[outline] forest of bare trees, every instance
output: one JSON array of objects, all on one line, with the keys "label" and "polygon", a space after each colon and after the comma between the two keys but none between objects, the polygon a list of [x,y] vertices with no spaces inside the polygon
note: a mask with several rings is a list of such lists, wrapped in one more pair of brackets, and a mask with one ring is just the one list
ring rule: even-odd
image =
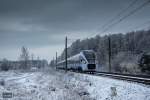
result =
[{"label": "forest of bare trees", "polygon": [[[95,51],[96,52],[97,60],[98,64],[97,64],[99,69],[98,70],[104,71],[108,71],[108,37],[110,37],[111,41],[111,47],[112,71],[114,72],[133,73],[141,73],[141,69],[138,64],[140,58],[143,53],[149,53],[150,51],[150,30],[141,30],[139,31],[135,31],[129,32],[125,34],[121,33],[102,36],[97,35],[97,36],[93,38],[89,38],[82,40],[77,40],[74,42],[72,44],[69,48],[68,46],[68,57],[69,57],[78,53],[82,50],[91,49]],[[59,60],[60,60],[64,59],[65,55],[65,54],[64,50],[61,55],[58,59]],[[53,64],[54,62],[52,61],[51,63]]]}]

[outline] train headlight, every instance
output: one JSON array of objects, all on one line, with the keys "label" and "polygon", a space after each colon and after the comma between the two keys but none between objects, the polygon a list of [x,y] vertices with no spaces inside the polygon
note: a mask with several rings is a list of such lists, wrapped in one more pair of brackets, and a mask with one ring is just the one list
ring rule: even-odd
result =
[{"label": "train headlight", "polygon": [[83,61],[84,64],[86,64],[86,61]]}]

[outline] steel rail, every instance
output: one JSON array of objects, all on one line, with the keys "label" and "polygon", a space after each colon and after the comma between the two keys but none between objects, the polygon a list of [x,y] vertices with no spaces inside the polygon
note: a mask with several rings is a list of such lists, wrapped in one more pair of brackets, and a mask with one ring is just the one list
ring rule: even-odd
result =
[{"label": "steel rail", "polygon": [[83,72],[68,70],[75,73],[86,74],[96,76],[109,77],[110,78],[122,80],[133,82],[140,83],[147,85],[150,85],[150,76],[148,75],[139,75],[125,74],[116,73],[104,72],[96,72],[98,71],[92,72]]},{"label": "steel rail", "polygon": [[141,83],[148,85],[150,85],[150,77],[146,75],[144,76],[145,75],[140,76],[140,75],[135,76],[137,75],[125,74],[114,73],[110,73],[106,72],[107,73],[103,72],[95,72],[91,75],[102,76],[104,76],[113,78],[118,79],[130,81],[134,82]]}]

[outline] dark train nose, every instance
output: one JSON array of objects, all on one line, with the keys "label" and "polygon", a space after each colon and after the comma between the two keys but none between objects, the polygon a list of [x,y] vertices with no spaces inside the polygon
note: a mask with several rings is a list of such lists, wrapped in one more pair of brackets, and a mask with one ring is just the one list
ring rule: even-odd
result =
[{"label": "dark train nose", "polygon": [[88,69],[96,69],[96,65],[94,64],[88,64]]}]

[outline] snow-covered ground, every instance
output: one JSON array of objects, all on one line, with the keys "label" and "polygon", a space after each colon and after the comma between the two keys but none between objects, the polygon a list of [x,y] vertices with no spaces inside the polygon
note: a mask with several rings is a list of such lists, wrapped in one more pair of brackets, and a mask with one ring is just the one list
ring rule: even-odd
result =
[{"label": "snow-covered ground", "polygon": [[14,71],[4,72],[0,72],[0,84],[1,82],[0,89],[0,100],[3,100],[2,95],[3,92],[12,92],[14,97],[9,100],[150,100],[150,86],[145,85],[141,84],[128,82],[119,80],[112,79],[104,77],[93,76],[80,74],[76,74],[72,72],[64,73],[66,72],[60,71],[49,70],[42,72],[43,71],[35,72],[19,72]]}]

